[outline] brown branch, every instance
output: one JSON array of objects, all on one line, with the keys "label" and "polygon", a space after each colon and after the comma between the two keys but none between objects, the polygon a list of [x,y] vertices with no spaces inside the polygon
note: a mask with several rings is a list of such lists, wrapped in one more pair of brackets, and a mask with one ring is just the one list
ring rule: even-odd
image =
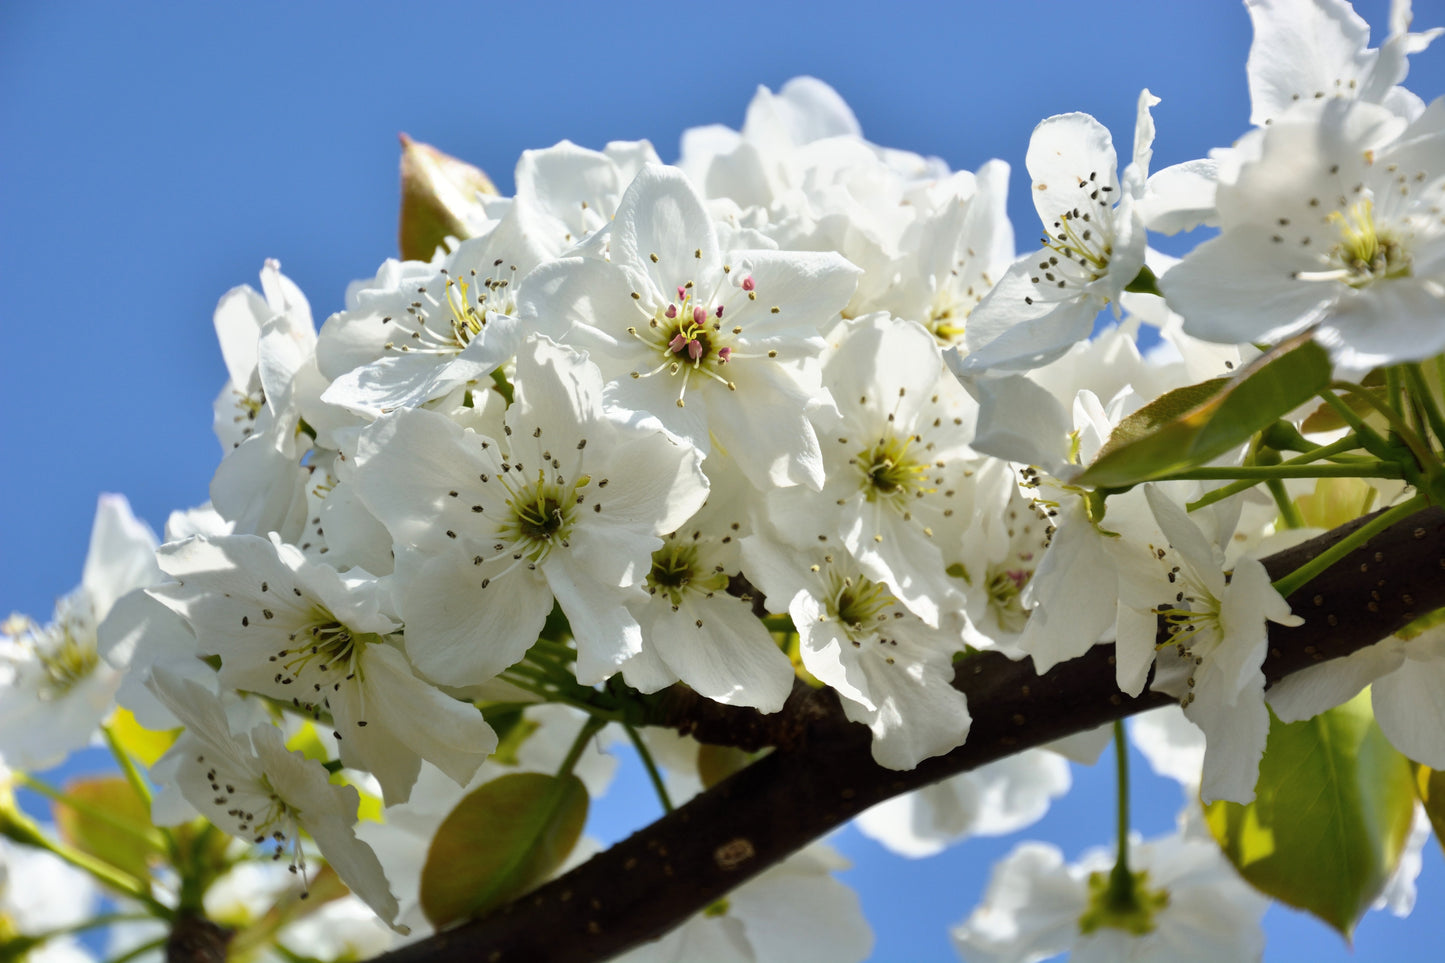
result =
[{"label": "brown branch", "polygon": [[[776,719],[746,710],[698,707],[694,722],[686,722],[687,706],[669,702],[681,729],[735,745],[777,744],[780,748],[581,866],[489,916],[430,937],[381,957],[388,963],[445,963],[601,960],[668,931],[727,892],[877,802],[1016,753],[1172,701],[1148,690],[1136,699],[1121,694],[1115,685],[1112,646],[1103,645],[1038,677],[1026,662],[1013,662],[993,652],[961,661],[954,684],[967,694],[973,721],[966,745],[905,772],[883,769],[872,762],[868,730],[845,721],[832,691],[799,689]],[[1291,602],[1306,624],[1295,628],[1272,627],[1265,675],[1271,682],[1325,659],[1345,655],[1385,637],[1420,614],[1445,606],[1445,511],[1432,507],[1385,531],[1302,588]],[[1358,521],[1265,560],[1273,578],[1291,571],[1364,522]]]}]

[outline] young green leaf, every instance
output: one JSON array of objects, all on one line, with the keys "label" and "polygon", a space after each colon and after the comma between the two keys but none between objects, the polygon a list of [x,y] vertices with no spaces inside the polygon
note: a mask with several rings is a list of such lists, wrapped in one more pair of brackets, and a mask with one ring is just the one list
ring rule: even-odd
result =
[{"label": "young green leaf", "polygon": [[1392,747],[1373,719],[1367,690],[1351,701],[1308,720],[1285,725],[1272,717],[1254,802],[1247,806],[1220,801],[1205,807],[1207,824],[1227,857],[1255,888],[1283,902],[1310,912],[1348,937],[1398,865],[1411,825],[1416,791],[1409,761]]},{"label": "young green leaf", "polygon": [[1208,463],[1242,443],[1328,386],[1331,370],[1328,354],[1311,340],[1294,340],[1271,350],[1233,377],[1216,379],[1172,390],[1122,420],[1085,471],[1074,480],[1080,484],[1103,488],[1124,488]]},{"label": "young green leaf", "polygon": [[427,919],[437,928],[468,917],[481,916],[541,883],[560,867],[578,840],[587,817],[588,797],[584,784],[574,775],[557,776],[535,773],[512,773],[486,783],[463,798],[442,823],[433,839],[421,877],[420,902]]}]

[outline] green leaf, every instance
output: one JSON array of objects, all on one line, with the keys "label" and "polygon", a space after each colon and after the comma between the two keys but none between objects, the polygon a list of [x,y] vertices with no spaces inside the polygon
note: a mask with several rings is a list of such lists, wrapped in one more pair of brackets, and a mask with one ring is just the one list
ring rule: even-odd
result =
[{"label": "green leaf", "polygon": [[1416,792],[1425,809],[1438,843],[1445,849],[1445,772],[1435,770],[1420,764],[1413,764]]},{"label": "green leaf", "polygon": [[561,777],[535,773],[514,773],[492,780],[465,796],[444,820],[433,839],[421,877],[420,901],[427,920],[439,928],[455,921],[484,914],[538,885],[560,867],[580,836],[588,812],[588,796],[584,784],[572,773]]},{"label": "green leaf", "polygon": [[1327,352],[1312,341],[1297,339],[1274,348],[1233,377],[1212,380],[1167,392],[1121,421],[1086,470],[1074,480],[1080,484],[1103,488],[1124,488],[1205,464],[1229,451],[1327,387],[1332,372]]},{"label": "green leaf", "polygon": [[139,879],[149,878],[151,860],[164,855],[163,842],[151,824],[150,806],[121,775],[76,778],[65,785],[64,794],[72,803],[56,802],[53,806],[54,818],[63,838],[73,846]]},{"label": "green leaf", "polygon": [[1313,914],[1348,937],[1398,865],[1410,828],[1416,791],[1409,761],[1392,747],[1375,722],[1367,690],[1349,702],[1309,720],[1285,725],[1272,716],[1255,802],[1247,806],[1221,801],[1205,807],[1207,824],[1226,855],[1250,884],[1265,894]]},{"label": "green leaf", "polygon": [[497,190],[485,173],[473,166],[402,134],[401,181],[401,199],[399,225],[399,249],[403,259],[430,260],[448,236],[464,240],[471,234],[466,225],[481,213],[477,194],[496,195]]},{"label": "green leaf", "polygon": [[115,739],[127,753],[146,767],[153,765],[173,744],[182,731],[180,727],[166,731],[154,731],[141,726],[130,711],[123,707],[118,707],[110,718],[108,725]]}]

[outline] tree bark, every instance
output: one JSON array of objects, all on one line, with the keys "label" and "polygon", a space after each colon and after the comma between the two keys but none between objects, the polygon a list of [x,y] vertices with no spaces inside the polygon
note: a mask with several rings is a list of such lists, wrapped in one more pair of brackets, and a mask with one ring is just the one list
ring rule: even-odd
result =
[{"label": "tree bark", "polygon": [[[972,724],[966,744],[907,771],[886,770],[872,762],[868,729],[847,721],[833,692],[798,686],[782,711],[771,716],[711,703],[680,689],[655,703],[655,719],[703,740],[752,749],[772,745],[776,750],[567,874],[490,914],[384,955],[386,963],[523,963],[603,960],[666,932],[734,888],[877,802],[1017,753],[1175,700],[1147,689],[1136,699],[1123,695],[1115,684],[1113,645],[1097,645],[1083,656],[1037,676],[1028,661],[1015,662],[989,651],[959,661],[953,685],[967,694]],[[1296,628],[1271,625],[1265,674],[1269,684],[1318,662],[1348,654],[1386,637],[1420,615],[1445,606],[1445,510],[1431,507],[1384,531],[1300,589],[1289,601],[1305,622]],[[1290,572],[1368,520],[1364,518],[1264,560],[1273,579]]]}]

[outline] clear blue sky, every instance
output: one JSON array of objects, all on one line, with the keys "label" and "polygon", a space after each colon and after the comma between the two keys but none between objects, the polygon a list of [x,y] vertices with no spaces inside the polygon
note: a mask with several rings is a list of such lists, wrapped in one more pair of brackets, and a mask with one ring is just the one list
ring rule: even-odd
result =
[{"label": "clear blue sky", "polygon": [[[806,73],[828,80],[850,102],[871,141],[940,156],[956,169],[1001,156],[1015,168],[1010,210],[1023,245],[1035,231],[1021,160],[1033,125],[1053,112],[1092,112],[1127,146],[1140,87],[1159,95],[1156,169],[1231,142],[1247,128],[1244,67],[1250,28],[1242,5],[1221,0],[1079,4],[1059,2],[629,4],[418,4],[249,2],[241,5],[16,2],[0,5],[0,316],[5,346],[0,389],[10,413],[0,421],[0,615],[15,609],[47,618],[54,598],[77,584],[97,493],[121,491],[158,531],[170,509],[202,502],[220,452],[211,430],[211,402],[226,378],[210,322],[216,299],[234,284],[255,283],[263,258],[275,256],[309,296],[318,321],[339,307],[348,280],[369,275],[395,248],[397,132],[403,131],[482,166],[506,192],[518,152],[567,138],[593,148],[613,139],[649,138],[671,160],[684,127],[717,122],[738,126],[753,89]],[[943,928],[967,914],[1008,841],[972,842],[938,859],[905,866],[850,830],[841,838],[878,939],[877,960],[953,960]],[[1428,959],[1445,939],[1445,863],[1431,842],[1416,915],[1404,922],[1374,913],[1360,927],[1354,956],[1326,927],[1284,910],[1270,914],[1269,960]],[[1106,763],[1076,774],[1080,790],[1035,831],[1073,855],[1112,836],[1112,773]],[[1408,85],[1428,100],[1445,93],[1445,44],[1415,61]],[[1173,785],[1139,788],[1164,808],[1138,821],[1145,834],[1161,833],[1173,820]],[[1445,24],[1445,2],[1416,0],[1418,26]],[[613,827],[650,801],[630,796],[607,804]],[[1383,32],[1387,2],[1355,4]]]}]

